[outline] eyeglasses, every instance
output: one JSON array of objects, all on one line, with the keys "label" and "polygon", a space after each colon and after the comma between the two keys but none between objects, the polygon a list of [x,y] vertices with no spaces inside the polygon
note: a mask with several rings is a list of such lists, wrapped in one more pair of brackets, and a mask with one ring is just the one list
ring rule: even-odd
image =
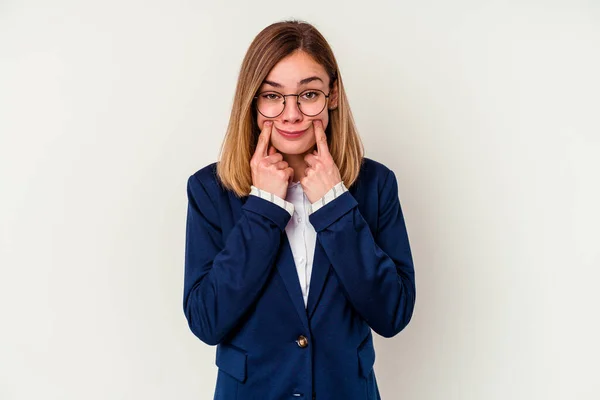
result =
[{"label": "eyeglasses", "polygon": [[297,104],[301,112],[308,117],[312,117],[321,113],[326,106],[329,95],[318,89],[307,89],[298,94],[292,94],[284,95],[278,92],[272,91],[268,91],[260,92],[255,98],[257,109],[265,118],[274,118],[282,114],[285,108],[286,98],[292,96],[297,98]]}]

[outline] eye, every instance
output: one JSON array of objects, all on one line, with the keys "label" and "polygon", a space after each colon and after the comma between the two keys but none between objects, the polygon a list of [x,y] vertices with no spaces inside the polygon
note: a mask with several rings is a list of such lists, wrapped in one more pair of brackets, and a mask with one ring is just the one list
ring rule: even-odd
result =
[{"label": "eye", "polygon": [[303,99],[313,101],[317,99],[321,96],[321,93],[319,91],[311,90],[307,90],[309,91],[302,92],[301,96]]},{"label": "eye", "polygon": [[276,101],[281,100],[282,96],[278,93],[274,92],[265,92],[263,93],[259,96],[265,100],[272,101]]}]

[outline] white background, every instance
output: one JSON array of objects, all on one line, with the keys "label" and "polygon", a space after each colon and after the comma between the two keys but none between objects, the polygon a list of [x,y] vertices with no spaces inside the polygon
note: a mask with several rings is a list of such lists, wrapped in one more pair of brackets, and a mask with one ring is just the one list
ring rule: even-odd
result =
[{"label": "white background", "polygon": [[393,339],[376,338],[377,359],[375,367],[383,399],[450,400],[541,399],[600,399],[600,295],[598,291],[600,260],[600,3],[595,1],[370,1],[356,7],[345,1],[259,2],[202,5],[202,1],[132,0],[74,1],[1,1],[0,13],[0,399],[94,400],[99,399],[211,399],[215,383],[214,348],[202,344],[189,330],[182,311],[182,291],[187,177],[216,158],[227,123],[240,62],[252,38],[269,23],[292,17],[309,20],[321,30],[335,51],[367,154],[395,170],[416,266],[417,304],[411,325]]}]

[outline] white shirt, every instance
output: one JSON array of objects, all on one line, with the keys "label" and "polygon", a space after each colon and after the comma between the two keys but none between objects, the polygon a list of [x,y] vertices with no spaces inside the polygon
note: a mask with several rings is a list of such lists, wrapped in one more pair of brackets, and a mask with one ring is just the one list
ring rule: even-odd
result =
[{"label": "white shirt", "polygon": [[257,196],[274,203],[285,209],[290,213],[291,217],[285,229],[290,245],[294,259],[305,305],[307,305],[308,295],[317,235],[315,230],[309,220],[309,215],[335,199],[348,190],[342,182],[338,183],[327,193],[322,198],[311,204],[304,192],[300,182],[292,182],[288,187],[285,200],[270,193],[252,186],[250,194]]}]

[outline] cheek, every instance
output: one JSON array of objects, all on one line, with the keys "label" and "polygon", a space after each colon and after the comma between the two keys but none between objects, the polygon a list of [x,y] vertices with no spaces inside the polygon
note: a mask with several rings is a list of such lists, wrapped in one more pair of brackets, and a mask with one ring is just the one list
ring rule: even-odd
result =
[{"label": "cheek", "polygon": [[323,129],[326,130],[328,126],[329,122],[329,114],[327,109],[325,109],[321,115],[317,118],[315,118],[315,120],[319,120],[321,121],[323,125]]},{"label": "cheek", "polygon": [[260,130],[262,130],[264,123],[266,120],[266,118],[261,115],[261,114],[257,112],[256,115],[257,124]]},{"label": "cheek", "polygon": [[321,120],[323,124],[323,129],[326,130],[328,126],[329,122],[329,117],[327,113],[326,113],[324,117]]}]

